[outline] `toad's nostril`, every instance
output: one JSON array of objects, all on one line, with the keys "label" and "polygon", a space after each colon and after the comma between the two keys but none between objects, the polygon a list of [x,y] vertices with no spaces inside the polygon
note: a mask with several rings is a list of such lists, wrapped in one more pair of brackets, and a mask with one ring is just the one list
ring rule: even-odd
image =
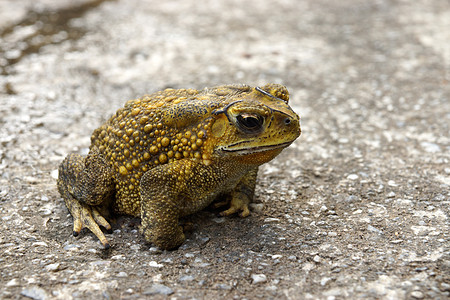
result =
[{"label": "toad's nostril", "polygon": [[285,125],[289,125],[291,123],[291,119],[290,118],[286,118],[284,121]]}]

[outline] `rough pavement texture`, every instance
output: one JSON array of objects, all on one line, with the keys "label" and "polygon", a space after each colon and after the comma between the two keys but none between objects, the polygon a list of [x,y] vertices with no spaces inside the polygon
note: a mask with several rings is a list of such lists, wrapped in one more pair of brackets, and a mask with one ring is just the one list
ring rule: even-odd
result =
[{"label": "rough pavement texture", "polygon": [[[67,299],[73,298],[142,299],[152,296],[156,298],[313,299],[367,298],[372,299],[447,299],[450,293],[449,216],[450,180],[450,4],[447,0],[389,1],[262,0],[246,1],[74,1],[64,0],[26,1],[2,0],[0,9],[0,298]],[[91,132],[128,99],[168,87],[200,88],[227,83],[263,84],[268,82],[284,83],[291,90],[293,108],[302,116],[303,136],[275,160],[261,169],[252,216],[245,218],[218,218],[215,210],[207,210],[188,218],[194,227],[185,244],[178,251],[162,252],[144,243],[137,229],[138,220],[119,217],[109,238],[114,247],[106,252],[94,236],[87,232],[76,238],[71,235],[72,219],[57,192],[55,182],[57,166],[68,152],[86,153]]]}]

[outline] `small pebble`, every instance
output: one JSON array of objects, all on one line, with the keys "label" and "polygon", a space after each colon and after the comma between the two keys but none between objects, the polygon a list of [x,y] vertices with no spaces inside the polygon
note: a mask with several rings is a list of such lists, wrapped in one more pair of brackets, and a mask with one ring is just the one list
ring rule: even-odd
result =
[{"label": "small pebble", "polygon": [[143,293],[145,295],[157,295],[155,294],[170,295],[174,293],[174,292],[171,288],[162,284],[161,284],[155,283],[157,284],[154,284],[150,287],[146,289]]},{"label": "small pebble", "polygon": [[267,281],[267,279],[266,275],[262,274],[252,274],[251,277],[253,281],[252,283],[254,284],[263,283]]},{"label": "small pebble", "polygon": [[158,268],[162,268],[163,266],[163,265],[158,263],[155,261],[150,261],[149,264],[150,267]]},{"label": "small pebble", "polygon": [[198,239],[198,244],[200,245],[204,245],[210,241],[210,238],[208,237],[202,237]]},{"label": "small pebble", "polygon": [[59,174],[57,169],[53,170],[51,173],[51,177],[54,179],[58,179],[58,174]]},{"label": "small pebble", "polygon": [[193,265],[196,267],[200,267],[201,268],[206,267],[211,265],[210,263],[202,262],[204,261],[200,258],[195,258]]},{"label": "small pebble", "polygon": [[266,291],[270,291],[273,292],[277,290],[277,287],[273,285],[269,286],[268,285],[265,289]]},{"label": "small pebble", "polygon": [[277,223],[281,220],[280,219],[276,218],[269,218],[271,217],[267,218],[263,221],[266,223]]},{"label": "small pebble", "polygon": [[424,296],[422,292],[420,291],[414,291],[410,293],[411,297],[418,299],[422,299]]},{"label": "small pebble", "polygon": [[196,259],[195,257],[194,263],[202,263],[203,261],[201,258],[197,257]]},{"label": "small pebble", "polygon": [[35,242],[31,245],[34,246],[39,246],[48,247],[48,246],[45,242],[39,241],[41,242]]},{"label": "small pebble", "polygon": [[55,272],[59,270],[59,268],[60,264],[58,263],[52,263],[54,264],[50,264],[46,266],[45,267],[46,271],[51,272]]},{"label": "small pebble", "polygon": [[212,219],[214,222],[219,224],[225,222],[225,218],[223,217],[219,217],[221,218],[214,218]]},{"label": "small pebble", "polygon": [[352,180],[356,180],[360,177],[356,174],[351,174],[347,176],[347,179]]},{"label": "small pebble", "polygon": [[436,201],[444,201],[446,200],[446,196],[442,194],[438,194],[431,200]]},{"label": "small pebble", "polygon": [[389,180],[388,183],[389,186],[393,187],[397,187],[399,185],[394,182],[396,181],[390,180]]},{"label": "small pebble", "polygon": [[110,264],[112,262],[105,260],[95,260],[97,261],[93,261],[89,264],[96,266],[102,266]]},{"label": "small pebble", "polygon": [[376,228],[371,225],[368,225],[367,230],[378,234],[382,234],[382,231]]},{"label": "small pebble", "polygon": [[80,247],[79,245],[71,244],[64,246],[64,248],[62,249],[69,251],[78,251]]},{"label": "small pebble", "polygon": [[37,184],[39,181],[39,179],[35,177],[31,176],[25,176],[24,175],[23,180],[29,183],[30,184]]},{"label": "small pebble", "polygon": [[233,288],[230,285],[226,284],[217,284],[214,286],[218,289],[223,290],[230,290]]},{"label": "small pebble", "polygon": [[179,280],[181,282],[190,282],[194,280],[194,277],[190,275],[184,275],[180,277]]},{"label": "small pebble", "polygon": [[123,272],[119,272],[117,275],[117,277],[125,278],[128,277],[127,273],[122,271]]},{"label": "small pebble", "polygon": [[395,240],[389,242],[393,244],[398,244],[403,242],[403,240],[399,239],[400,240]]},{"label": "small pebble", "polygon": [[177,249],[180,250],[187,250],[191,248],[190,241],[189,239],[186,239],[185,243],[184,243]]},{"label": "small pebble", "polygon": [[115,255],[110,258],[113,260],[124,260],[127,258],[123,255],[119,254],[120,255]]},{"label": "small pebble", "polygon": [[44,209],[42,210],[41,211],[43,216],[47,216],[53,213],[52,210],[48,209]]},{"label": "small pebble", "polygon": [[347,197],[345,201],[350,203],[354,203],[359,201],[359,198],[355,195],[351,195]]},{"label": "small pebble", "polygon": [[163,281],[162,274],[160,273],[158,274],[157,274],[152,277],[152,281],[155,283],[163,283]]},{"label": "small pebble", "polygon": [[19,281],[15,278],[13,279],[12,279],[6,283],[7,288],[8,287],[17,286],[19,285]]},{"label": "small pebble", "polygon": [[205,280],[200,280],[198,283],[199,286],[204,286],[206,282]]},{"label": "small pebble", "polygon": [[396,195],[396,193],[391,191],[392,192],[388,193],[386,197],[389,198],[394,198]]},{"label": "small pebble", "polygon": [[162,263],[171,264],[173,263],[173,259],[171,258],[166,258],[161,261]]},{"label": "small pebble", "polygon": [[448,283],[442,282],[440,285],[440,290],[443,291],[450,291],[450,284]]},{"label": "small pebble", "polygon": [[134,245],[133,245],[129,248],[136,251],[139,251],[141,248],[141,246],[136,244]]},{"label": "small pebble", "polygon": [[46,291],[43,289],[39,287],[32,287],[22,290],[21,295],[36,300],[41,300],[48,299],[48,295]]},{"label": "small pebble", "polygon": [[427,142],[423,142],[422,141],[421,146],[426,152],[431,153],[436,153],[441,152],[441,150],[440,146],[434,143]]},{"label": "small pebble", "polygon": [[264,204],[260,203],[251,203],[249,206],[252,211],[257,212],[262,212],[264,207]]},{"label": "small pebble", "polygon": [[332,279],[329,277],[324,277],[320,280],[320,284],[323,286],[324,286]]},{"label": "small pebble", "polygon": [[162,250],[157,247],[150,247],[148,251],[149,254],[161,254],[162,252]]}]

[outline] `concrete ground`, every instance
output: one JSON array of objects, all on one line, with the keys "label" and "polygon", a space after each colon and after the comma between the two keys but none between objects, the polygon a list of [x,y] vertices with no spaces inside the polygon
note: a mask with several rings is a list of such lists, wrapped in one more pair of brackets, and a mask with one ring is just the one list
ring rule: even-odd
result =
[{"label": "concrete ground", "polygon": [[[349,299],[448,299],[450,292],[449,215],[450,181],[450,3],[446,0],[391,0],[361,1],[290,0],[138,1],[0,0],[0,299],[147,299]],[[58,165],[69,152],[87,153],[91,132],[128,100],[167,87],[201,88],[227,83],[265,84],[269,82],[282,83],[290,89],[292,106],[302,117],[303,135],[276,159],[261,168],[253,211],[249,218],[219,217],[216,210],[208,209],[188,218],[195,226],[180,250],[162,252],[144,242],[137,229],[138,220],[124,217],[114,224],[114,233],[106,235],[113,246],[106,252],[91,233],[85,232],[78,237],[71,236],[72,220],[55,186]]]}]

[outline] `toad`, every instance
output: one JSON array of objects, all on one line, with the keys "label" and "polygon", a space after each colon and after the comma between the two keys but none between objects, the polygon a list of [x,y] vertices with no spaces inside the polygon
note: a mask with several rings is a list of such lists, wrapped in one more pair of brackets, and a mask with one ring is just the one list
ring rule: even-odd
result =
[{"label": "toad", "polygon": [[301,132],[299,118],[289,105],[289,93],[283,85],[268,84],[261,87],[252,87],[244,85],[226,85],[202,90],[186,89],[168,89],[134,100],[130,100],[105,123],[93,132],[89,152],[86,157],[76,154],[69,154],[59,167],[58,189],[73,218],[73,234],[78,235],[83,228],[87,228],[94,233],[105,247],[109,247],[108,241],[99,226],[112,230],[107,218],[109,212],[141,217],[140,231],[147,241],[163,249],[175,249],[185,241],[185,235],[179,223],[180,218],[203,209],[220,196],[227,196],[229,207],[220,214],[226,216],[238,213],[242,218],[249,215],[249,205],[253,198],[258,168],[262,164],[271,160],[298,138]]}]

